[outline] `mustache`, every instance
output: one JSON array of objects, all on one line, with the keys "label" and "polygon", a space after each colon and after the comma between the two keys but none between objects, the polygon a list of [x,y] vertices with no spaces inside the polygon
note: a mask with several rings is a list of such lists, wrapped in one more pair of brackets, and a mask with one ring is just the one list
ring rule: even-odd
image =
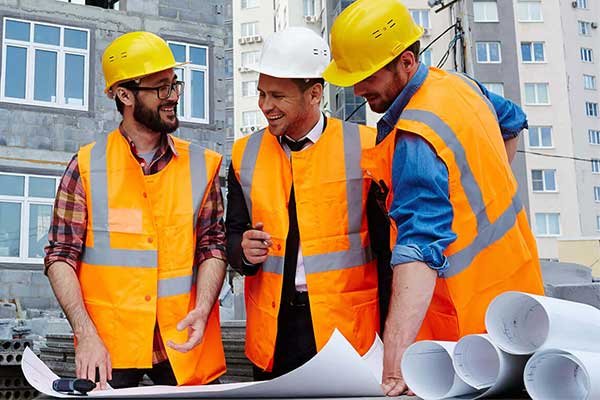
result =
[{"label": "mustache", "polygon": [[173,106],[171,107],[176,107],[178,104],[178,102],[167,102],[162,104],[158,107],[160,108],[169,107]]}]

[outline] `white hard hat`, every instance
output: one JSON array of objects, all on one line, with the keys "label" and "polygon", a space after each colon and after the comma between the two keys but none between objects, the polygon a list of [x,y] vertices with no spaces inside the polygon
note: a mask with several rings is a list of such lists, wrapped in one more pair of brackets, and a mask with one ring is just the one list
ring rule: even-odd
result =
[{"label": "white hard hat", "polygon": [[330,61],[330,51],[327,42],[315,32],[307,28],[299,27],[290,27],[273,34],[266,39],[261,54],[259,65],[253,69],[260,73],[279,78],[322,78],[322,74]]}]

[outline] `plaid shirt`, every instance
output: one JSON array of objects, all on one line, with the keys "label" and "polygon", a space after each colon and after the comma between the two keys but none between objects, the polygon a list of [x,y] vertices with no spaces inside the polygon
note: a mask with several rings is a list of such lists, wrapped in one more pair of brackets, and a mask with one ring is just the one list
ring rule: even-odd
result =
[{"label": "plaid shirt", "polygon": [[[66,263],[77,270],[85,241],[85,236],[87,224],[87,214],[86,197],[79,171],[77,156],[76,154],[69,163],[64,173],[58,189],[55,202],[53,219],[48,235],[49,245],[45,247],[46,256],[44,261],[46,274],[48,269],[54,262],[61,261]],[[203,207],[199,211],[197,223],[195,257],[194,266],[197,267],[210,257],[225,260],[225,233],[223,219],[224,211],[219,179],[213,181]],[[130,144],[131,151],[139,163],[145,175],[155,174],[165,168],[171,159],[177,155],[172,138],[168,135],[164,135],[158,148],[150,164],[138,155],[135,144],[130,140],[121,128],[121,132]],[[153,348],[153,364],[167,360],[167,354],[156,323]]]}]

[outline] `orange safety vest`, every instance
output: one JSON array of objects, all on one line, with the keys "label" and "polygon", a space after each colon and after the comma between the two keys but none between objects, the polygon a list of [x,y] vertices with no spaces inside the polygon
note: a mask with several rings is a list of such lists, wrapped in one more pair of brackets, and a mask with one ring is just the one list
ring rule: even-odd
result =
[{"label": "orange safety vest", "polygon": [[196,240],[195,229],[197,214],[218,172],[221,161],[220,155],[204,148],[173,137],[177,153],[165,168],[156,174],[144,175],[126,140],[116,129],[105,138],[81,148],[78,154],[78,162],[87,201],[87,227],[84,249],[78,273],[85,306],[110,355],[113,368],[151,368],[154,330],[157,321],[170,363],[179,384],[202,384],[212,381],[225,372],[225,358],[221,340],[218,303],[214,305],[209,317],[202,342],[188,353],[180,353],[165,345],[168,339],[180,344],[188,339],[188,330],[178,331],[176,326],[196,304],[196,272],[193,267]]},{"label": "orange safety vest", "polygon": [[[416,134],[427,141],[447,167],[449,176],[449,197],[453,210],[452,230],[458,237],[444,252],[449,262],[449,268],[438,277],[434,294],[417,339],[456,340],[467,334],[485,332],[484,317],[487,307],[493,298],[505,291],[514,290],[543,295],[543,284],[535,241],[528,224],[525,211],[517,193],[518,185],[510,167],[494,111],[491,105],[472,81],[461,75],[454,74],[431,67],[428,76],[421,87],[413,96],[402,113],[394,131],[374,148],[365,151],[363,166],[365,173],[377,182],[382,180],[391,188],[392,162],[396,141],[401,140],[403,131]],[[391,246],[395,244],[397,233],[396,223],[392,220]],[[393,200],[392,192],[386,201],[388,211]]]},{"label": "orange safety vest", "polygon": [[360,166],[361,149],[375,145],[375,131],[371,128],[329,118],[324,132],[315,144],[300,152],[292,152],[289,159],[277,138],[266,129],[235,141],[232,152],[232,163],[237,178],[241,185],[252,223],[264,222],[264,231],[271,235],[273,244],[269,252],[269,257],[255,276],[245,276],[245,295],[247,315],[246,354],[254,364],[269,372],[272,368],[282,287],[286,238],[289,226],[288,203],[292,185],[294,185],[299,231],[317,351],[322,348],[336,328],[348,339],[360,354],[364,354],[372,344],[379,326],[379,316],[376,261],[371,252],[367,226],[365,207],[370,181],[363,178]]}]

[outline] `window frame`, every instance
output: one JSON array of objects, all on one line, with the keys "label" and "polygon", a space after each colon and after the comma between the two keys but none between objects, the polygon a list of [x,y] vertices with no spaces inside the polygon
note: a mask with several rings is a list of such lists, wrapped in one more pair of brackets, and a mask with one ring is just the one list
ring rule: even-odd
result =
[{"label": "window frame", "polygon": [[[481,83],[488,91],[498,95],[504,97],[504,86],[503,82],[481,82]],[[500,93],[499,93],[491,88],[494,87],[491,85],[499,85],[496,87],[500,87],[501,89]]]},{"label": "window frame", "polygon": [[[546,63],[545,42],[541,41],[525,41],[520,43],[520,47],[521,59],[522,63],[527,64],[537,64]],[[535,45],[540,43],[542,47],[543,59],[539,61],[535,59]],[[530,60],[525,60],[523,52],[523,45],[528,45],[532,59]]]},{"label": "window frame", "polygon": [[[595,75],[583,74],[584,84],[584,89],[587,90],[597,90],[596,80],[596,76]],[[590,83],[590,85],[587,84]]]},{"label": "window frame", "polygon": [[591,36],[592,30],[591,22],[587,21],[578,20],[578,33],[580,36],[584,36],[588,37]]},{"label": "window frame", "polygon": [[600,174],[600,159],[591,159],[591,166],[592,174]]},{"label": "window frame", "polygon": [[594,49],[590,48],[581,47],[580,50],[580,60],[585,63],[593,63],[594,61],[593,50]]},{"label": "window frame", "polygon": [[[241,89],[242,97],[257,97],[259,94],[257,86],[258,86],[258,80],[246,80],[241,82]],[[248,88],[249,84],[253,84],[254,86],[254,94],[248,94]]]},{"label": "window frame", "polygon": [[[88,111],[90,103],[90,66],[91,54],[90,49],[91,29],[40,21],[35,21],[4,16],[2,20],[2,58],[0,88],[0,101],[8,103],[82,111]],[[35,86],[35,56],[36,50],[52,52],[56,54],[56,86],[55,101],[34,100]],[[7,49],[9,46],[22,48],[26,49],[25,81],[25,99],[5,96],[6,88]],[[66,58],[67,54],[72,55],[83,56],[83,105],[65,104],[65,78]],[[34,39],[36,25],[51,26],[59,29],[59,45],[36,43]],[[30,25],[29,38],[27,42],[15,39],[6,38],[7,21],[26,23]],[[63,46],[65,29],[81,31],[87,34],[86,49],[81,49]]]},{"label": "window frame", "polygon": [[[476,56],[476,62],[480,64],[498,64],[502,63],[502,47],[500,41],[477,41],[475,50]],[[490,44],[498,44],[498,61],[490,61]],[[478,47],[481,44],[485,45],[486,49],[486,61],[480,61]]]},{"label": "window frame", "polygon": [[[557,169],[532,169],[531,171],[532,193],[557,193],[559,192],[557,179],[556,176]],[[548,185],[547,172],[551,172],[553,183],[554,189],[548,189]],[[535,189],[534,185],[534,181],[541,182],[543,187],[540,189]],[[541,179],[534,179],[534,172],[538,172],[541,173]]]},{"label": "window frame", "polygon": [[[535,222],[535,233],[536,237],[557,237],[561,236],[562,231],[560,221],[560,212],[539,212],[534,214]],[[557,216],[558,221],[558,233],[549,233],[550,226],[549,221],[550,216]],[[541,234],[538,229],[539,228],[538,223],[538,216],[544,216],[545,232]]]},{"label": "window frame", "polygon": [[[517,20],[518,22],[527,23],[539,23],[544,22],[544,18],[542,4],[542,0],[518,0],[517,3],[517,10],[516,8]],[[531,19],[532,18],[526,19],[521,19],[521,14],[519,6],[522,4],[527,4],[528,7],[527,12],[528,17],[532,16],[531,15],[531,11],[530,4],[539,4],[539,12],[540,18],[539,20]]]},{"label": "window frame", "polygon": [[586,101],[585,106],[586,116],[594,118],[598,118],[599,116],[599,108],[598,104],[599,103]]},{"label": "window frame", "polygon": [[19,257],[0,256],[0,263],[31,264],[43,264],[44,257],[38,258],[29,257],[29,227],[30,209],[32,205],[42,205],[51,207],[51,216],[50,225],[51,227],[54,208],[55,197],[49,198],[37,197],[29,196],[29,184],[30,178],[34,178],[55,179],[55,195],[59,185],[61,177],[54,175],[47,175],[6,172],[1,171],[0,175],[16,176],[20,176],[24,177],[23,190],[23,196],[18,196],[0,195],[0,203],[12,203],[21,205],[20,216],[19,245]]},{"label": "window frame", "polygon": [[[242,123],[241,128],[243,129],[247,129],[253,127],[258,127],[260,123],[260,111],[254,110],[245,110],[247,111],[242,111],[241,116]],[[245,115],[248,115],[248,113],[253,113],[256,117],[255,124],[245,124]]]},{"label": "window frame", "polygon": [[[408,10],[411,16],[411,17],[416,24],[426,29],[431,29],[431,19],[430,10],[428,9],[416,8],[412,8]],[[426,17],[426,25],[422,23],[423,18],[422,18],[425,13]],[[416,13],[419,17],[418,20],[414,18]]]},{"label": "window frame", "polygon": [[[258,31],[259,26],[259,22],[257,21],[250,21],[246,22],[241,22],[240,25],[240,37],[245,37],[243,38],[257,36],[259,35],[259,29]],[[244,27],[249,27],[247,26],[252,26],[253,28],[253,32],[252,34],[248,34],[248,32],[244,32]]]},{"label": "window frame", "polygon": [[[524,104],[528,106],[546,106],[551,105],[550,93],[549,86],[549,82],[525,82],[524,91],[524,100],[525,100]],[[539,86],[545,86],[547,94],[547,103],[542,103],[538,102],[539,92]],[[533,85],[534,89],[535,98],[536,102],[528,102],[527,95],[527,85]]]},{"label": "window frame", "polygon": [[595,186],[593,187],[594,195],[594,199],[595,203],[600,203],[600,186]]},{"label": "window frame", "polygon": [[[480,1],[474,0],[473,3],[473,21],[477,23],[494,23],[499,22],[499,16],[498,9],[497,0],[486,0]],[[496,19],[477,19],[476,5],[474,4],[493,4],[495,5],[495,9]],[[487,7],[483,7],[483,8],[479,10],[483,10],[484,18],[487,18]]]},{"label": "window frame", "polygon": [[588,143],[593,146],[599,146],[600,144],[600,130],[592,129],[588,129]]},{"label": "window frame", "polygon": [[[211,112],[210,95],[210,49],[207,45],[184,42],[176,40],[166,40],[167,44],[179,45],[185,47],[186,59],[186,64],[175,67],[175,70],[183,69],[183,76],[177,78],[185,82],[185,89],[183,93],[184,101],[184,107],[183,114],[179,114],[180,110],[178,106],[178,117],[180,121],[185,122],[201,124],[209,124]],[[205,118],[192,117],[192,71],[204,72],[204,96]],[[199,48],[203,48],[206,52],[206,66],[191,63],[190,52],[190,47]]]},{"label": "window frame", "polygon": [[[242,10],[243,9],[247,9],[258,8],[260,5],[260,0],[241,0],[240,5]],[[248,6],[249,1],[250,2],[253,2],[253,5]]]},{"label": "window frame", "polygon": [[589,8],[588,1],[589,0],[577,0],[577,8],[580,9],[587,9]]},{"label": "window frame", "polygon": [[[533,125],[528,128],[528,134],[529,136],[528,145],[530,148],[541,149],[554,149],[553,136],[553,131],[552,126],[546,125]],[[548,128],[550,135],[550,142],[551,142],[550,146],[545,146],[541,143],[543,143],[543,128]],[[538,138],[539,146],[535,146],[531,144],[531,136],[533,131],[535,131]]]}]

